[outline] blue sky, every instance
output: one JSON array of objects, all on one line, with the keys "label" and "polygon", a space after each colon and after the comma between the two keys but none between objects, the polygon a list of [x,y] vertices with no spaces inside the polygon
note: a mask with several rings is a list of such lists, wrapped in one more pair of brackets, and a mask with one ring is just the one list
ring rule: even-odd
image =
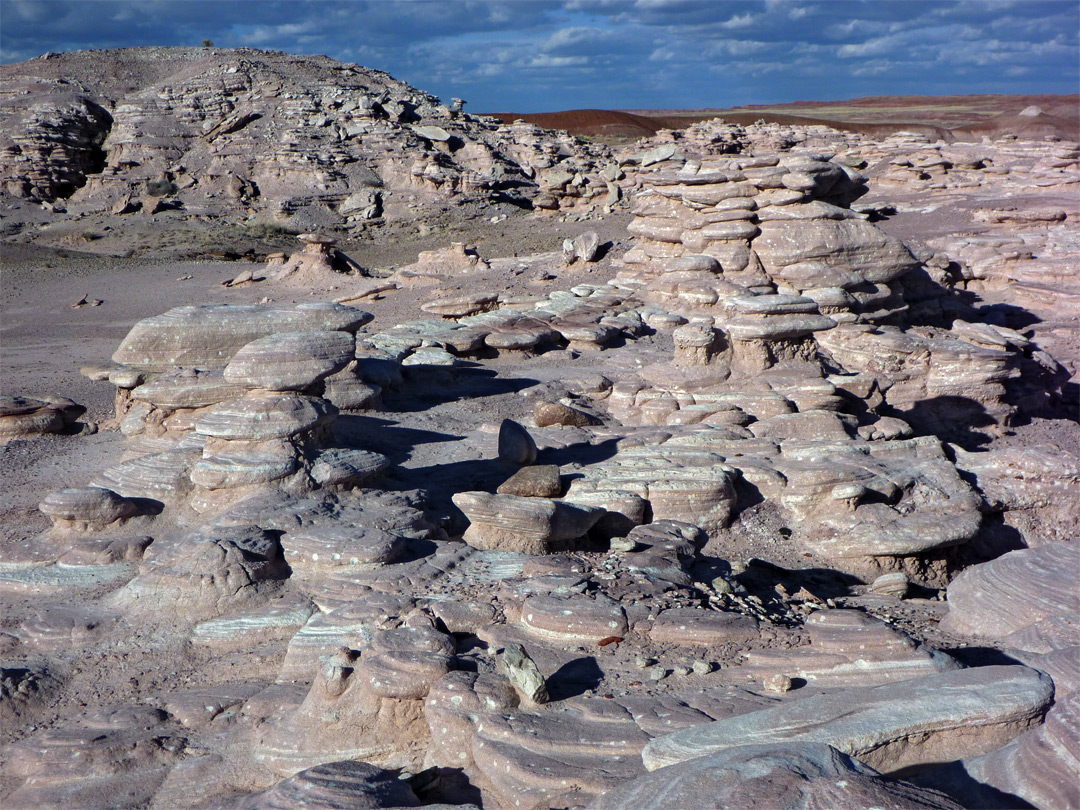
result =
[{"label": "blue sky", "polygon": [[698,108],[808,100],[837,100],[870,95],[1080,92],[1080,0],[964,0],[739,0],[215,0],[0,0],[0,62],[20,61],[49,51],[153,45],[196,45],[209,38],[219,47],[253,47],[325,55],[381,70],[445,99],[456,96],[468,99],[470,112],[530,112],[582,108]]}]

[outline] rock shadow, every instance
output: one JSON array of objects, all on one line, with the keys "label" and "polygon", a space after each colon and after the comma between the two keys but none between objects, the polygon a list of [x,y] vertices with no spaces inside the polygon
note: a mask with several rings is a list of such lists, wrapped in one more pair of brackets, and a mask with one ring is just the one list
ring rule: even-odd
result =
[{"label": "rock shadow", "polygon": [[410,786],[423,805],[438,804],[460,805],[465,804],[484,807],[483,796],[479,788],[473,785],[463,770],[457,768],[441,767],[431,767],[419,772],[408,780]]},{"label": "rock shadow", "polygon": [[968,451],[976,450],[989,444],[993,437],[979,428],[995,428],[999,424],[980,402],[967,397],[949,395],[920,400],[905,410],[893,408],[882,408],[883,415],[896,417],[905,421],[920,435],[931,435],[958,445]]},{"label": "rock shadow", "polygon": [[418,445],[432,443],[461,441],[464,437],[448,433],[399,426],[394,420],[380,417],[342,413],[334,422],[334,446],[355,447],[370,450],[386,455],[397,465],[408,458],[412,449]]},{"label": "rock shadow", "polygon": [[[537,464],[555,464],[561,467],[571,464],[586,466],[599,463],[612,458],[618,451],[619,438],[610,438],[595,444],[583,442],[575,443],[562,448],[549,448],[540,452],[537,457]],[[564,480],[568,480],[577,475],[572,473],[563,476]]]},{"label": "rock shadow", "polygon": [[584,694],[600,685],[604,677],[595,657],[589,656],[571,660],[563,665],[559,669],[546,679],[549,696],[552,701],[559,701]]},{"label": "rock shadow", "polygon": [[539,380],[500,376],[496,370],[480,367],[456,367],[452,369],[433,366],[411,367],[408,381],[404,389],[384,394],[383,398],[387,411],[409,413],[424,411],[434,406],[448,403],[516,393],[539,384]]},{"label": "rock shadow", "polygon": [[982,810],[1034,810],[1035,806],[1016,795],[1010,794],[974,779],[965,769],[961,760],[945,763],[928,770],[925,765],[919,769],[923,772],[916,774],[906,774],[898,772],[891,775],[905,779],[921,787],[938,790],[950,796],[965,807],[976,807]]}]

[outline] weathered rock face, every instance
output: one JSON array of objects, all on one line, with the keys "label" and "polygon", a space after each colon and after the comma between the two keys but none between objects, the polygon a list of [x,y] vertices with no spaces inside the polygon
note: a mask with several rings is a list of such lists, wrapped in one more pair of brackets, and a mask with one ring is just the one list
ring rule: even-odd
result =
[{"label": "weathered rock face", "polygon": [[742,745],[779,742],[824,742],[886,772],[925,762],[939,761],[939,756],[993,750],[1040,721],[1053,697],[1053,684],[1048,676],[1030,668],[997,666],[932,675],[905,682],[902,686],[889,685],[849,690],[841,695],[811,697],[783,706],[685,730],[650,742],[642,753],[646,766],[653,770]]},{"label": "weathered rock face", "polygon": [[50,55],[5,68],[0,76],[9,99],[0,126],[6,137],[0,155],[3,192],[13,198],[50,202],[61,199],[69,212],[135,215],[174,208],[240,222],[254,216],[307,230],[417,217],[416,206],[448,198],[491,199],[498,194],[528,201],[542,193],[545,208],[572,207],[581,200],[618,193],[618,187],[601,177],[606,150],[537,130],[477,119],[383,73],[323,57],[302,57],[250,49],[142,48]]},{"label": "weathered rock face", "polygon": [[920,782],[964,799],[968,804],[1001,808],[1026,804],[1037,808],[1071,807],[1080,802],[1080,751],[1077,743],[1080,738],[1080,692],[1074,691],[1056,700],[1048,713],[1044,724],[1023,734],[1006,746],[982,756],[965,759],[923,775]]},{"label": "weathered rock face", "polygon": [[1076,573],[1080,568],[1080,548],[1073,542],[1057,542],[1034,548],[1010,552],[994,560],[967,569],[948,586],[950,610],[942,622],[943,627],[953,632],[994,639],[1009,646],[1037,653],[1044,653],[1080,644],[1080,635],[1076,626],[1080,617],[1080,596],[1076,588]]},{"label": "weathered rock face", "polygon": [[17,197],[26,197],[49,201],[69,197],[86,183],[89,175],[101,173],[106,161],[106,153],[103,146],[110,132],[113,120],[109,112],[90,98],[54,87],[51,92],[37,92],[24,99],[17,110],[9,110],[3,125],[7,139],[0,152],[0,174],[4,179],[4,192]]},{"label": "weathered rock face", "polygon": [[938,792],[891,779],[884,779],[873,769],[827,745],[816,743],[799,744],[747,745],[696,758],[686,762],[661,768],[615,788],[588,805],[589,810],[643,810],[665,806],[696,810],[718,810],[725,807],[767,807],[779,810],[825,807],[890,807],[899,810],[955,810],[960,807]]},{"label": "weathered rock face", "polygon": [[[958,277],[945,257],[887,235],[851,204],[864,191],[859,136],[785,127],[708,125],[662,135],[601,169],[596,151],[521,123],[499,128],[415,95],[381,74],[336,65],[343,89],[290,56],[231,52],[225,70],[209,50],[203,63],[145,62],[115,108],[108,167],[65,201],[75,216],[125,188],[121,209],[138,209],[141,193],[202,215],[236,210],[303,220],[420,216],[427,202],[487,193],[515,181],[544,216],[593,216],[627,196],[635,207],[634,250],[607,257],[589,235],[545,257],[528,295],[511,279],[532,257],[481,257],[461,243],[362,288],[421,296],[425,319],[364,329],[371,316],[350,306],[182,307],[135,325],[110,364],[86,372],[113,385],[124,456],[84,487],[65,486],[41,501],[53,528],[36,536],[5,505],[0,551],[0,736],[0,804],[39,809],[133,805],[159,810],[259,807],[582,807],[735,806],[955,808],[945,797],[877,774],[916,768],[967,805],[975,795],[1019,797],[1041,808],[1068,806],[1076,774],[1073,691],[1080,685],[1073,559],[1075,460],[1065,449],[1027,447],[992,432],[1060,393],[1061,371],[1024,332],[985,323],[947,288]],[[330,234],[306,233],[301,254],[272,262],[285,284],[343,270]],[[986,227],[1069,227],[1070,219],[998,208],[978,216]],[[127,707],[68,722],[49,715],[86,697],[85,684]],[[911,167],[954,184],[978,168],[944,169],[930,154]],[[472,389],[476,379],[510,370],[518,387]],[[1031,547],[958,572],[992,555],[1001,536]],[[986,646],[1025,666],[981,666]],[[68,438],[4,448],[7,460]],[[42,172],[24,200],[44,199],[51,174]],[[341,417],[340,411],[385,409],[391,418]],[[210,81],[228,89],[193,104]],[[33,63],[48,84],[50,59]]]}]

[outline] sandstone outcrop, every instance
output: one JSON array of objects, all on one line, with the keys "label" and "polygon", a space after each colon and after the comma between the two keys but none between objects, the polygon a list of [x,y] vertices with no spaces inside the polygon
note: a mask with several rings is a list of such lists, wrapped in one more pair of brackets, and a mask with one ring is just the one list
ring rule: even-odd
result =
[{"label": "sandstone outcrop", "polygon": [[[101,95],[80,73],[65,87],[86,101],[50,113],[59,86],[52,59],[34,60],[38,84],[2,113],[21,134],[0,150],[10,204],[62,200],[72,217],[92,217],[107,204],[118,222],[196,217],[305,231],[301,253],[273,259],[265,275],[284,274],[272,304],[184,305],[134,324],[109,362],[83,372],[116,388],[114,424],[82,437],[59,399],[0,414],[69,435],[3,447],[18,500],[0,510],[0,803],[5,807],[422,807],[891,806],[915,809],[1027,802],[1045,810],[1075,802],[1077,659],[1075,449],[1066,412],[1073,370],[1047,354],[1044,335],[1068,345],[1068,318],[1024,324],[1019,305],[973,301],[1017,273],[1025,301],[1065,276],[1075,219],[1068,205],[979,201],[967,235],[928,246],[900,239],[903,227],[939,227],[932,207],[1037,181],[1056,195],[1073,187],[1076,151],[1058,141],[940,145],[915,132],[879,141],[822,127],[704,123],[614,151],[521,123],[477,119],[372,70],[279,54],[151,49],[110,57],[131,67],[130,86],[96,111]],[[334,241],[347,229],[376,245],[390,224],[421,240],[416,263],[383,273],[346,264]],[[496,257],[479,237],[509,199],[535,208],[518,220],[557,231],[543,254]],[[241,272],[215,300],[256,301]],[[630,248],[606,216],[622,204],[631,211]],[[445,248],[436,229],[468,219],[476,227]],[[59,476],[72,442],[85,477]],[[308,284],[374,311],[308,297]],[[1070,281],[1042,298],[1059,315]],[[21,88],[27,68],[6,66],[3,80]]]}]

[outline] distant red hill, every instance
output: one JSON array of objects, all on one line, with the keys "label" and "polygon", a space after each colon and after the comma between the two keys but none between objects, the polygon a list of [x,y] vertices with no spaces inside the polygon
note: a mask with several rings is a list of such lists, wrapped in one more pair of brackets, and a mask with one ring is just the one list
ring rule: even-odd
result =
[{"label": "distant red hill", "polygon": [[635,139],[650,136],[666,126],[658,118],[613,110],[584,109],[559,112],[543,113],[495,113],[489,114],[507,123],[520,119],[536,124],[546,129],[556,129],[587,137],[607,137]]},{"label": "distant red hill", "polygon": [[[1080,95],[1042,95],[907,96],[878,96],[831,102],[800,101],[776,105],[749,105],[727,109],[671,110],[604,110],[590,109],[543,113],[496,113],[491,115],[508,123],[520,118],[545,128],[566,130],[572,134],[604,141],[625,141],[650,136],[660,129],[681,129],[697,122],[719,117],[731,123],[746,125],[758,121],[799,126],[822,125],[881,138],[899,130],[914,131],[945,140],[966,139],[1007,134],[1038,138],[1049,136],[1080,140]],[[1041,115],[1020,116],[1020,112],[1032,106],[1040,107]]]}]

